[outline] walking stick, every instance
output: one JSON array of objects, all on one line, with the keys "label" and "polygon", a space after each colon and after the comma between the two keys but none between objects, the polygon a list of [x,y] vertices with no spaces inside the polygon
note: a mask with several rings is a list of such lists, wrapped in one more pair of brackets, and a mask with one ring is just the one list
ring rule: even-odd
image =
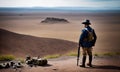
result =
[{"label": "walking stick", "polygon": [[79,65],[79,61],[80,53],[80,45],[78,48],[77,60],[77,67]]}]

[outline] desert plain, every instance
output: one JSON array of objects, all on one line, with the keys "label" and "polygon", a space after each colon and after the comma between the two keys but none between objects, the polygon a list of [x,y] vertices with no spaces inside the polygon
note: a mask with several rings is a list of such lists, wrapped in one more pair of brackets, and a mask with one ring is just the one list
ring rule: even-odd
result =
[{"label": "desert plain", "polygon": [[[78,46],[79,36],[80,38],[81,30],[85,27],[81,24],[85,19],[89,19],[91,23],[91,27],[94,28],[95,31],[97,35],[97,40],[96,44],[93,48],[93,53],[101,54],[108,53],[120,53],[120,28],[120,13],[118,12],[29,12],[27,13],[9,13],[11,14],[1,13],[0,16],[0,27],[2,36],[0,36],[1,38],[0,46],[1,52],[0,54],[12,54],[16,56],[23,57],[25,57],[25,55],[29,54],[33,56],[36,56],[41,54],[41,56],[53,54],[57,54],[58,53],[62,54],[69,51],[76,51]],[[43,72],[70,72],[89,71],[89,70],[93,72],[97,71],[101,72],[103,69],[103,72],[111,71],[112,72],[114,71],[119,72],[120,64],[118,65],[119,56],[118,54],[117,58],[111,57],[110,60],[110,64],[109,62],[109,58],[103,58],[103,60],[98,58],[94,61],[97,63],[103,65],[105,61],[108,70],[104,69],[105,68],[104,65],[101,71],[101,69],[90,69],[84,70],[86,69],[79,70],[82,68],[78,67],[80,68],[75,67],[76,66],[75,63],[76,58],[72,58],[65,60],[64,59],[59,62],[59,60],[55,61],[53,60],[51,61],[50,59],[51,65],[49,69],[49,66],[48,66],[44,68],[38,69],[40,67],[36,68],[32,68],[31,71],[31,72],[35,71],[36,72],[42,71]],[[63,18],[69,21],[69,23],[56,23],[52,24],[46,23],[41,23],[41,21],[48,17],[50,17]],[[66,63],[66,67],[63,68],[62,62],[63,64]],[[109,64],[113,65],[114,64],[116,66],[111,66],[109,67]],[[24,49],[23,54],[21,49],[22,49],[25,48],[27,49]],[[23,70],[23,72],[27,72],[26,67],[25,69],[26,71]],[[109,69],[110,68],[114,68],[113,70]],[[42,42],[45,43],[47,44],[42,44]],[[41,47],[45,49],[40,49]],[[11,72],[12,72],[12,70],[8,70]],[[32,48],[27,48],[27,47],[31,47]],[[65,48],[64,50],[64,46],[66,46]],[[4,70],[2,71],[6,71],[7,72],[8,71]],[[5,35],[7,34],[9,34],[10,35]],[[74,70],[73,65],[75,68]],[[2,39],[3,37],[4,39],[4,40]],[[58,64],[57,64],[58,62],[60,63]],[[11,38],[13,39],[8,39]],[[19,39],[18,41],[16,40]],[[32,50],[27,50],[30,49]],[[44,39],[45,37],[45,41]],[[58,49],[57,47],[58,45]],[[46,46],[46,50],[45,48]],[[49,51],[50,49],[50,53]],[[53,63],[53,67],[52,65]]]}]

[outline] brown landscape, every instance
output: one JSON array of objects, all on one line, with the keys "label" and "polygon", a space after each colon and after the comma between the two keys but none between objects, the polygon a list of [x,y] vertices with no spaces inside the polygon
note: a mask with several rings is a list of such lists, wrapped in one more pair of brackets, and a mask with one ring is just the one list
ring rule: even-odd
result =
[{"label": "brown landscape", "polygon": [[[0,19],[0,54],[8,54],[13,55],[17,57],[23,57],[23,59],[26,55],[39,56],[43,57],[42,56],[54,54],[64,54],[72,51],[76,51],[77,49],[79,38],[81,31],[84,27],[81,23],[84,19],[89,19],[93,25],[90,25],[94,28],[97,35],[97,40],[96,44],[93,49],[93,53],[101,54],[108,53],[120,53],[120,28],[120,14],[118,13],[110,13],[104,12],[106,13],[100,12],[102,13],[97,12],[93,13],[74,13],[70,12],[66,13],[45,13],[40,12],[42,13],[21,13],[23,14],[16,13],[8,15],[5,15],[1,14]],[[93,59],[95,60],[94,64],[99,65],[104,65],[100,67],[96,66],[98,68],[92,69],[88,68],[88,69],[81,68],[76,66],[76,58],[74,57],[68,57],[56,60],[49,60],[49,62],[50,66],[45,67],[41,67],[31,68],[30,69],[31,72],[41,72],[39,71],[46,72],[84,72],[88,71],[93,72],[99,71],[99,72],[103,71],[104,72],[118,72],[120,71],[119,54],[118,56],[105,58],[97,58]],[[69,21],[69,23],[57,23],[51,24],[47,23],[40,23],[46,18],[48,17],[63,18]],[[0,72],[13,72],[13,70],[8,69],[10,70],[0,70]],[[23,68],[23,72],[29,72],[29,69],[28,71],[26,67],[24,70]],[[64,66],[65,63],[65,68]],[[105,65],[106,67],[103,66]]]}]

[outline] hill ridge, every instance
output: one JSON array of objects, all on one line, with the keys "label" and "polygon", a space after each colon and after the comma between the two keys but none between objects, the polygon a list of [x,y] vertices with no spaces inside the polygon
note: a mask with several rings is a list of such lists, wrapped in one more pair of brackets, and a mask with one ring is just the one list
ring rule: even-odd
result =
[{"label": "hill ridge", "polygon": [[0,54],[12,54],[16,56],[25,57],[26,55],[39,56],[37,55],[42,56],[52,54],[62,54],[75,49],[77,45],[77,43],[65,40],[50,38],[37,37],[28,35],[20,34],[9,31],[8,30],[0,29]]}]

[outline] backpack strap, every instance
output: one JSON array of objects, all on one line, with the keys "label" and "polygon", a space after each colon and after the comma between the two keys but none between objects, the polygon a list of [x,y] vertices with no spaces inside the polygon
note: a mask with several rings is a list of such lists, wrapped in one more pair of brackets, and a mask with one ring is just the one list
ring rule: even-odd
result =
[{"label": "backpack strap", "polygon": [[88,35],[91,35],[83,40],[87,41],[91,41],[92,39],[91,33],[92,34],[93,34],[93,30],[92,28],[90,32],[87,28],[84,28],[84,31],[85,29],[88,33]]},{"label": "backpack strap", "polygon": [[92,32],[93,34],[94,29],[90,29],[92,30],[90,31],[86,28],[83,29],[86,30],[88,32]]}]

